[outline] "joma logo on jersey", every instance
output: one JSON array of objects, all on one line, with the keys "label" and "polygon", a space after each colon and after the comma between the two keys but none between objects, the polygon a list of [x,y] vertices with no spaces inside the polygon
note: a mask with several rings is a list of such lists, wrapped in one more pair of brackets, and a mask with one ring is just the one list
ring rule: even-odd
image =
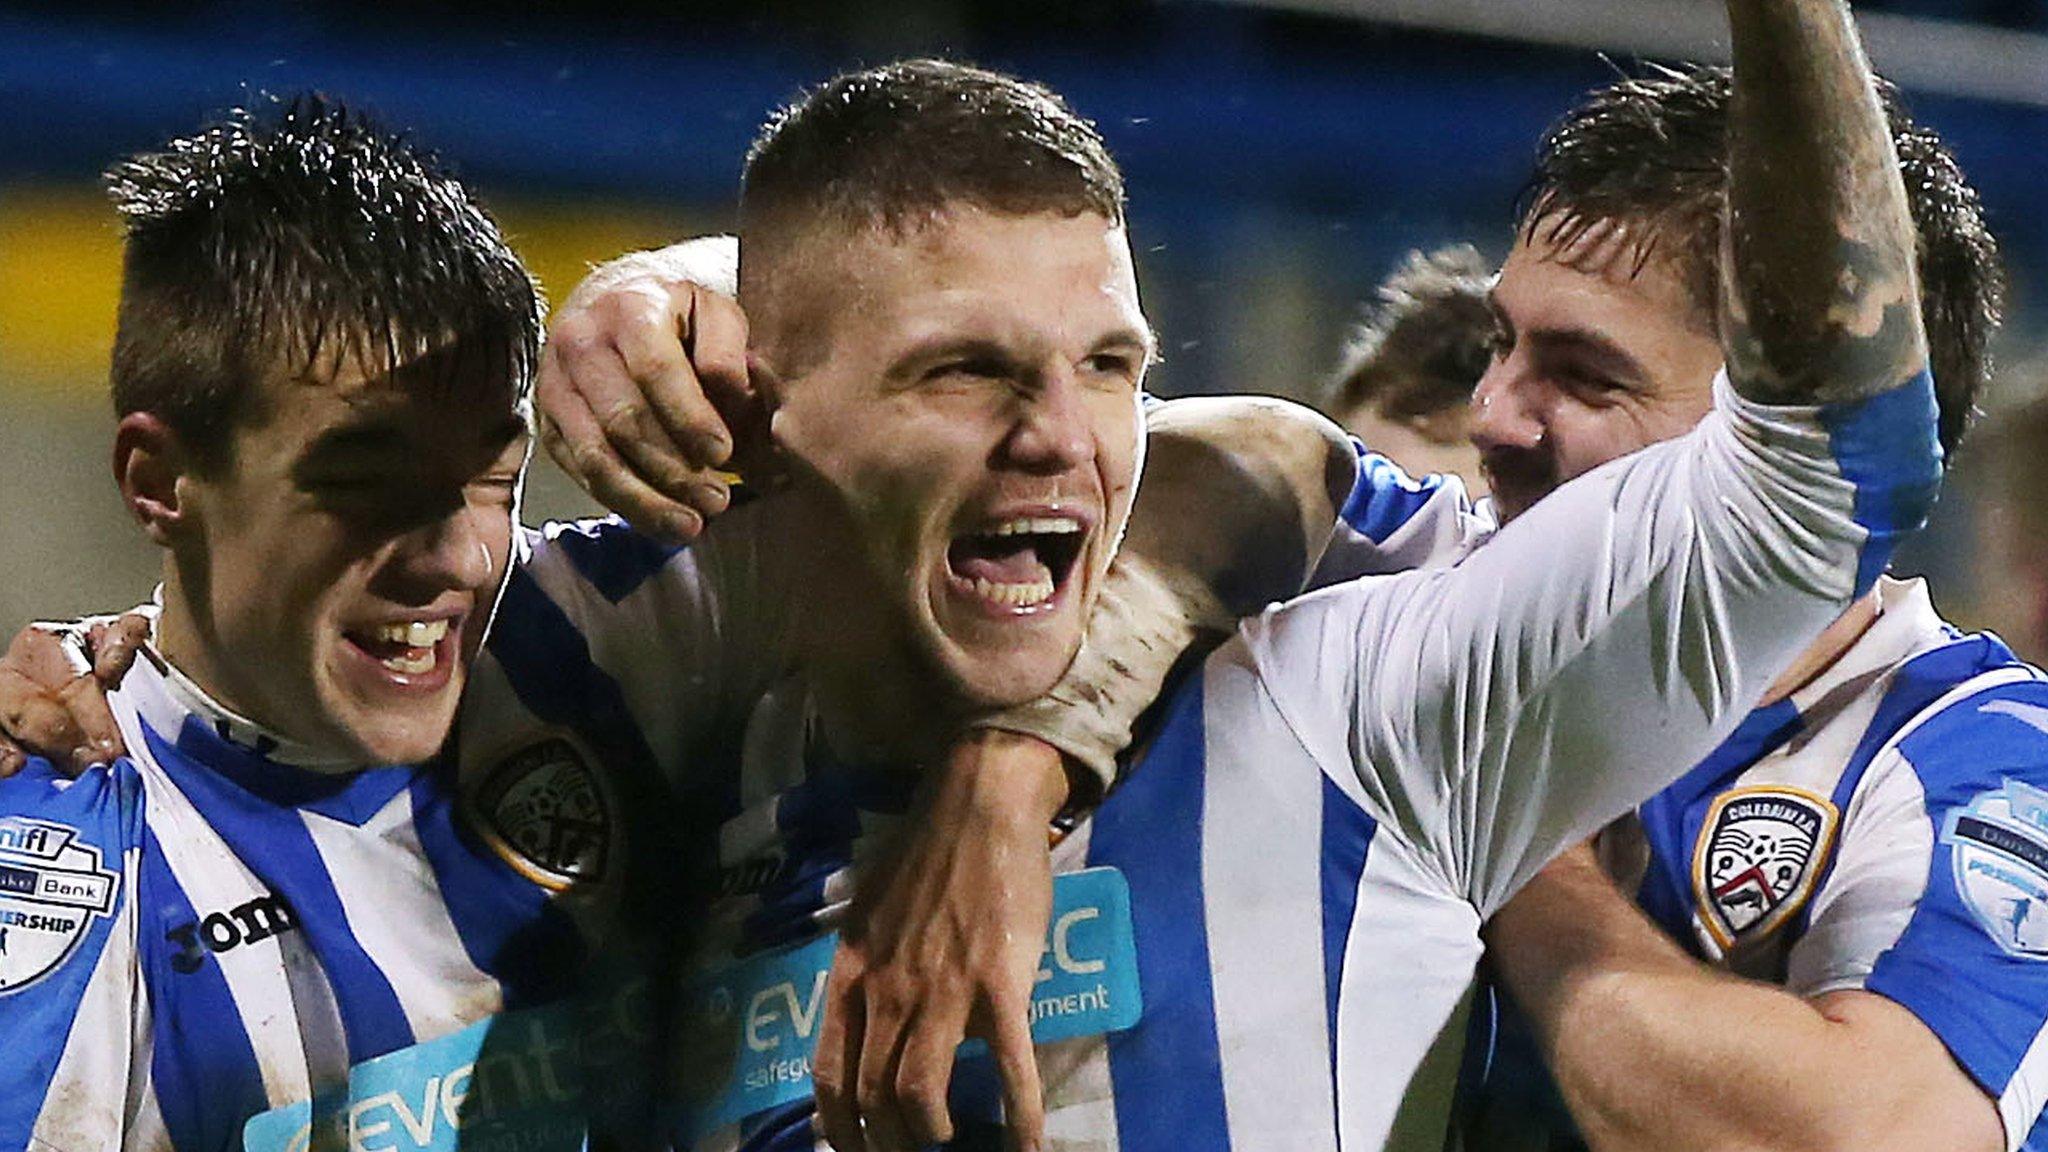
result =
[{"label": "joma logo on jersey", "polygon": [[1806,903],[1831,851],[1839,816],[1829,800],[1790,786],[1768,785],[1736,788],[1716,798],[1704,818],[1693,861],[1693,880],[1699,919],[1717,945],[1724,950],[1761,939],[1777,930]]},{"label": "joma logo on jersey", "polygon": [[299,926],[298,918],[286,901],[274,894],[266,894],[227,910],[209,913],[196,921],[175,926],[166,933],[166,939],[178,946],[179,951],[171,957],[171,965],[178,973],[189,974],[199,970],[208,954],[221,954],[242,946],[267,940]]},{"label": "joma logo on jersey", "polygon": [[529,744],[495,762],[484,773],[479,786],[467,794],[466,810],[487,844],[524,876],[545,887],[558,890],[603,878],[613,851],[612,805],[590,755],[580,742],[563,732]]}]

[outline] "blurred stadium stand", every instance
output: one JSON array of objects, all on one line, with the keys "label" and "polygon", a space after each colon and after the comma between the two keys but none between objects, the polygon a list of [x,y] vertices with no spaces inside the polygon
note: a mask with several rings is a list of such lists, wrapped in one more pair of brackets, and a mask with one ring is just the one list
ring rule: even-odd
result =
[{"label": "blurred stadium stand", "polygon": [[[29,616],[131,603],[149,588],[155,559],[122,518],[106,468],[105,365],[117,272],[116,224],[93,189],[93,174],[119,154],[156,142],[258,92],[316,87],[373,108],[432,144],[482,187],[550,291],[563,294],[591,260],[728,224],[740,157],[755,126],[782,98],[839,68],[922,52],[964,57],[1048,81],[1099,123],[1127,167],[1148,308],[1166,339],[1162,391],[1254,390],[1298,395],[1332,366],[1343,328],[1370,287],[1407,248],[1468,238],[1496,256],[1506,249],[1508,213],[1539,129],[1580,93],[1636,59],[1719,55],[1719,0],[1038,0],[899,0],[880,6],[829,2],[541,4],[512,16],[501,3],[431,0],[389,10],[359,4],[222,2],[164,10],[75,2],[0,4],[0,633]],[[1948,136],[1983,194],[2014,265],[2014,308],[2006,360],[2016,365],[2044,336],[2036,286],[2048,264],[2048,194],[2038,172],[2048,141],[2048,4],[2038,0],[1873,0],[1864,4],[1877,65],[1905,82],[1918,113]],[[1953,499],[1918,566],[1940,568],[1953,592],[1943,602],[1967,618],[1969,525]],[[547,514],[579,509],[578,498],[543,465],[532,507]]]}]

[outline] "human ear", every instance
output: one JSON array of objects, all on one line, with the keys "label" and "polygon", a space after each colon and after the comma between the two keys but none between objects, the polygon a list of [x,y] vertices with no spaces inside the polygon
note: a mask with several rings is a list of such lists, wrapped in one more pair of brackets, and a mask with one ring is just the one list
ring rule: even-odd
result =
[{"label": "human ear", "polygon": [[112,460],[114,475],[127,507],[153,542],[166,546],[191,517],[182,483],[190,471],[190,453],[179,435],[161,417],[144,411],[125,415],[116,427]]}]

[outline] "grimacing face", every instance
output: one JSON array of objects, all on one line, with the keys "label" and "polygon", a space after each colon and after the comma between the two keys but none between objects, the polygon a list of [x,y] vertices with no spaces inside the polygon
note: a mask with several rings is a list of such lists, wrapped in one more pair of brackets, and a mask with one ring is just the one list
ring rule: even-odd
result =
[{"label": "grimacing face", "polygon": [[1563,250],[1544,242],[1545,221],[1517,238],[1490,296],[1499,327],[1494,357],[1473,395],[1470,435],[1502,520],[1510,520],[1562,483],[1628,453],[1687,432],[1711,409],[1713,380],[1724,358],[1710,315],[1703,315],[1674,262],[1654,255],[1639,271],[1625,230],[1600,224]]},{"label": "grimacing face", "polygon": [[[1154,351],[1123,227],[1097,215],[1008,215],[957,205],[900,234],[879,227],[830,232],[803,257],[805,268],[779,281],[777,317],[814,317],[813,351],[783,383],[773,433],[835,510],[850,551],[830,578],[858,586],[882,615],[882,632],[964,707],[992,707],[1024,702],[1048,691],[1071,661],[1130,509],[1143,448],[1139,389]],[[756,330],[756,343],[769,351],[787,345],[776,332]]]},{"label": "grimacing face", "polygon": [[224,704],[285,736],[377,764],[415,763],[435,754],[449,730],[470,662],[477,653],[507,565],[528,438],[510,387],[409,388],[345,361],[318,379],[267,379],[257,418],[236,430],[231,460],[217,475],[187,473],[178,481],[182,503],[194,513],[194,546],[177,549],[178,580],[193,612],[194,652],[165,652]]}]

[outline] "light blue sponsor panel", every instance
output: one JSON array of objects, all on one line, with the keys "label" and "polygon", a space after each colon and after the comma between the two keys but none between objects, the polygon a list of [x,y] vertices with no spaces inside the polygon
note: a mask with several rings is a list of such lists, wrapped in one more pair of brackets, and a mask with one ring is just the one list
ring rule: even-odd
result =
[{"label": "light blue sponsor panel", "polygon": [[[811,1066],[825,1003],[825,989],[839,937],[828,935],[800,946],[753,956],[716,973],[686,993],[688,1048],[680,1064],[687,1074],[674,1128],[687,1144],[722,1126],[812,1096]],[[1055,878],[1051,921],[1030,1010],[1033,1039],[1041,1043],[1128,1029],[1142,1013],[1128,884],[1115,868],[1096,868]],[[986,1049],[979,1040],[962,1047],[963,1056]]]},{"label": "light blue sponsor panel", "polygon": [[457,1152],[581,1152],[586,1143],[582,1088],[571,1015],[565,1008],[546,1008],[503,1014],[460,1031],[358,1064],[350,1073],[347,1090],[257,1115],[244,1128],[244,1152]]}]

